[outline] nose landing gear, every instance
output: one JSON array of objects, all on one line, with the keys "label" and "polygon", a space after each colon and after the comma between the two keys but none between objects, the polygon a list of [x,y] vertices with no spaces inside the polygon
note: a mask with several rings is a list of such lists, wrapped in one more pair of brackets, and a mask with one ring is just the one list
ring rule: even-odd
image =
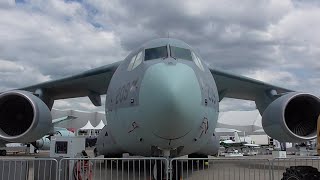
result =
[{"label": "nose landing gear", "polygon": [[156,160],[153,167],[153,177],[151,177],[155,180],[169,179],[172,180],[180,180],[181,176],[181,162],[177,160],[172,163],[173,164],[169,163],[170,161],[170,150],[163,150],[163,153],[164,157],[169,161],[166,161]]}]

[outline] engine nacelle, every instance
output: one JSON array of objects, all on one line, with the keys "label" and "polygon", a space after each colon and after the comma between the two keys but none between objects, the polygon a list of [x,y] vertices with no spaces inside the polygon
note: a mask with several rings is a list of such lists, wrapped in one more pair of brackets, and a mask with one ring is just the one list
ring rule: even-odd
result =
[{"label": "engine nacelle", "polygon": [[262,116],[262,124],[265,131],[268,135],[277,140],[281,142],[301,142],[310,140],[316,137],[317,124],[317,120],[320,113],[320,99],[312,94],[295,92],[292,92],[287,94],[280,97],[274,101],[267,107]]},{"label": "engine nacelle", "polygon": [[41,137],[43,138],[39,139],[35,142],[33,144],[34,147],[41,150],[50,150],[50,146],[51,142],[49,138],[47,137]]},{"label": "engine nacelle", "polygon": [[23,143],[36,141],[45,135],[51,130],[52,126],[52,119],[50,111],[46,105],[42,100],[30,93],[25,91],[15,90],[14,91],[10,91],[0,94],[0,139],[9,142],[18,142]]}]

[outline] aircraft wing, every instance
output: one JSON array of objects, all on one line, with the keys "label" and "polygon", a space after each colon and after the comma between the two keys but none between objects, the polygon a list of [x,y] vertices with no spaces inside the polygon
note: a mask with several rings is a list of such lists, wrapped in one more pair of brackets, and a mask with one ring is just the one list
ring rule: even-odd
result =
[{"label": "aircraft wing", "polygon": [[220,100],[219,98],[220,102],[224,97],[234,98],[238,99],[251,100],[255,101],[257,97],[264,93],[271,92],[269,91],[274,90],[276,91],[278,95],[281,94],[289,92],[293,92],[293,90],[291,90],[284,88],[268,84],[261,81],[238,75],[233,74],[231,73],[216,69],[210,68],[210,70],[215,80],[218,89]]},{"label": "aircraft wing", "polygon": [[53,125],[55,126],[61,122],[72,120],[78,118],[74,116],[68,116],[70,115],[66,116],[61,118],[59,118],[52,120]]},{"label": "aircraft wing", "polygon": [[106,93],[109,83],[115,71],[118,67],[120,65],[121,61],[112,64],[93,69],[82,73],[56,80],[54,80],[34,85],[28,87],[20,88],[20,90],[24,90],[34,92],[39,89],[45,91],[46,95],[53,100],[71,98],[88,96],[95,105],[99,105],[100,104],[95,102],[90,96],[95,95],[101,95]]},{"label": "aircraft wing", "polygon": [[260,145],[256,144],[243,144],[244,146],[251,147],[260,147]]}]

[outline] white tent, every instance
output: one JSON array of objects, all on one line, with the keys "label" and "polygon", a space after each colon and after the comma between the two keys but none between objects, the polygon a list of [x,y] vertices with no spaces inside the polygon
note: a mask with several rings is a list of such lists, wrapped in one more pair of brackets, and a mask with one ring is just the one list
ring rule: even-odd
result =
[{"label": "white tent", "polygon": [[102,120],[101,120],[99,124],[95,127],[93,128],[97,130],[103,129],[103,128],[105,125]]},{"label": "white tent", "polygon": [[89,130],[94,129],[94,128],[89,120],[86,125],[79,129],[82,130]]}]

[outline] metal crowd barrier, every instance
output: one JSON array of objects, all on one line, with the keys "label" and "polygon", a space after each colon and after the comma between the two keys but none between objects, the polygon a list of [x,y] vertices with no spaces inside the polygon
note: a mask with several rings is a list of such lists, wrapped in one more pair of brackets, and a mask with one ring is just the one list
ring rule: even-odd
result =
[{"label": "metal crowd barrier", "polygon": [[[265,180],[271,178],[271,162],[267,159],[256,159],[238,158],[234,159],[228,158],[210,158],[206,159],[198,158],[194,159],[182,158],[175,158],[170,161],[172,169],[172,172],[177,172],[177,169],[180,168],[181,175],[181,179],[185,179],[224,180],[222,179],[231,180]],[[177,180],[177,173],[174,173],[172,178]]]},{"label": "metal crowd barrier", "polygon": [[58,176],[58,161],[54,159],[50,158],[29,158],[13,159],[9,158],[11,159],[0,159],[0,179],[3,180],[57,180]]},{"label": "metal crowd barrier", "polygon": [[[59,161],[59,176],[60,180],[87,179],[91,180],[109,180],[113,179],[118,180],[118,179],[125,180],[136,180],[155,179],[152,177],[159,177],[156,179],[164,179],[168,177],[168,173],[167,168],[169,164],[168,160],[164,158],[64,158]],[[155,171],[153,164],[158,164]]]},{"label": "metal crowd barrier", "polygon": [[176,158],[169,160],[162,158],[63,158],[58,161],[52,158],[46,158],[0,159],[0,180],[82,180],[86,179],[91,180],[105,180],[113,179],[120,180],[161,179],[174,180],[178,179],[225,180],[278,180],[282,178],[284,171],[291,166],[311,166],[320,169],[320,157],[307,157],[277,158],[272,160],[256,158],[242,158],[197,158],[193,159],[183,158]]}]

